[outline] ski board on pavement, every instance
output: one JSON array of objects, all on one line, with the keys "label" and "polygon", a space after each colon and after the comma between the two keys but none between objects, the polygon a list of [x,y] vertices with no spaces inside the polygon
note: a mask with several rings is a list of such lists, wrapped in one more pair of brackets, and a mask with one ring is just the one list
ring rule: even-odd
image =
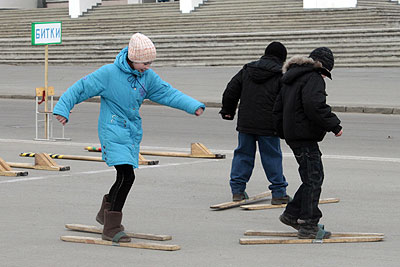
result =
[{"label": "ski board on pavement", "polygon": [[[281,237],[297,237],[297,232],[292,231],[288,232],[284,231],[269,231],[265,230],[259,231],[252,230],[248,230],[243,234],[246,236],[260,236]],[[380,237],[385,235],[382,233],[369,233],[349,232],[333,232],[331,236],[332,237],[350,237],[371,236],[376,236]]]},{"label": "ski board on pavement", "polygon": [[245,204],[249,204],[265,200],[265,198],[272,195],[272,193],[271,191],[267,191],[253,196],[250,196],[249,199],[244,200],[240,201],[236,201],[226,202],[210,206],[211,209],[218,210],[228,209],[231,208],[238,207]]},{"label": "ski board on pavement", "polygon": [[[129,237],[133,238],[150,240],[159,241],[163,241],[170,240],[173,238],[169,235],[150,234],[140,233],[135,233],[124,231]],[[100,227],[88,225],[78,224],[67,224],[64,226],[68,229],[75,231],[90,233],[102,234],[102,228]]]},{"label": "ski board on pavement", "polygon": [[[251,204],[247,205],[240,205],[240,208],[247,210],[256,210],[269,209],[280,208],[284,208],[288,205],[286,204],[275,205],[269,204]],[[340,199],[336,198],[324,198],[326,199],[321,199],[319,200],[319,204],[336,203],[340,201]]]},{"label": "ski board on pavement", "polygon": [[78,236],[61,236],[60,238],[62,241],[69,242],[89,244],[105,245],[112,246],[127,247],[132,248],[149,249],[156,250],[173,251],[180,250],[180,246],[176,245],[168,244],[162,244],[146,242],[142,243],[128,242],[120,242],[118,243],[101,239],[101,238],[86,237]]},{"label": "ski board on pavement", "polygon": [[325,239],[299,239],[295,238],[291,239],[267,238],[241,238],[238,242],[243,245],[268,244],[299,244],[322,243],[348,243],[371,242],[376,242],[384,240],[384,236],[359,236],[357,237],[341,237]]},{"label": "ski board on pavement", "polygon": [[243,235],[250,236],[268,236],[271,238],[243,238],[239,239],[239,243],[243,245],[268,244],[298,244],[321,243],[346,243],[369,242],[376,242],[381,241],[385,238],[383,233],[345,233],[347,232],[339,233],[332,233],[331,238],[327,239],[297,239],[297,232],[291,232],[269,231],[261,231],[247,230]]}]

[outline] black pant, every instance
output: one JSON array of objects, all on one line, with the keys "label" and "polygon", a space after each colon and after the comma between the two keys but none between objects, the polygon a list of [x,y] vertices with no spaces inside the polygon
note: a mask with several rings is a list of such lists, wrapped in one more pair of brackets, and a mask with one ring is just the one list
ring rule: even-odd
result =
[{"label": "black pant", "polygon": [[300,168],[298,168],[302,183],[295,194],[293,199],[287,206],[285,210],[286,214],[295,218],[304,220],[308,224],[317,224],[322,216],[322,214],[318,206],[324,176],[323,167],[321,159],[322,154],[319,149],[318,143],[312,144],[292,149]]},{"label": "black pant", "polygon": [[125,164],[123,165],[118,165],[114,166],[117,171],[116,180],[109,192],[109,200],[111,204],[110,211],[117,211],[121,212],[127,197],[135,179],[134,169],[132,165]]}]

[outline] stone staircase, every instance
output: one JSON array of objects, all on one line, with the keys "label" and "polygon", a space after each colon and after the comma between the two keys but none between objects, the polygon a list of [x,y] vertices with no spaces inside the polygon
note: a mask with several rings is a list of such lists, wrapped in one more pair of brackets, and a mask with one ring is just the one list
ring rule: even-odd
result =
[{"label": "stone staircase", "polygon": [[156,44],[158,56],[154,66],[239,66],[251,60],[258,59],[269,42],[276,40],[283,42],[288,48],[289,56],[300,54],[306,55],[314,48],[320,46],[329,46],[335,53],[337,67],[400,67],[400,21],[400,4],[383,0],[358,0],[359,6],[353,9],[319,10],[303,10],[301,0],[209,0],[190,14],[180,14],[179,9],[179,2],[151,3],[139,5],[100,5],[78,19],[69,19],[67,8],[54,8],[27,10],[0,10],[0,22],[3,26],[0,30],[0,64],[42,64],[44,60],[44,46],[31,46],[30,22],[49,21],[62,21],[63,44],[49,46],[49,64],[93,64],[100,65],[112,62],[120,49],[126,46],[133,32],[141,32],[149,36]]}]

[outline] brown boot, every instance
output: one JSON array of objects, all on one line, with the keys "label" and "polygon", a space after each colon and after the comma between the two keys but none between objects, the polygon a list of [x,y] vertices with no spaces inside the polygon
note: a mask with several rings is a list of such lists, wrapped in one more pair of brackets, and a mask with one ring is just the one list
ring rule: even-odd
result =
[{"label": "brown boot", "polygon": [[99,224],[104,225],[104,210],[110,210],[111,206],[111,204],[112,203],[108,202],[108,194],[107,194],[103,196],[103,200],[101,206],[101,207],[96,217],[96,220]]},{"label": "brown boot", "polygon": [[[104,225],[104,211],[106,210],[110,210],[111,206],[111,204],[108,200],[108,194],[107,194],[103,196],[103,199],[101,207],[96,217],[96,220],[99,224]],[[126,230],[125,229],[123,225],[121,225],[121,226],[122,231]]]},{"label": "brown boot", "polygon": [[113,211],[105,210],[104,213],[104,225],[103,229],[102,238],[103,240],[107,240],[115,242],[130,242],[131,238],[124,233],[121,227],[122,216],[122,212]]}]

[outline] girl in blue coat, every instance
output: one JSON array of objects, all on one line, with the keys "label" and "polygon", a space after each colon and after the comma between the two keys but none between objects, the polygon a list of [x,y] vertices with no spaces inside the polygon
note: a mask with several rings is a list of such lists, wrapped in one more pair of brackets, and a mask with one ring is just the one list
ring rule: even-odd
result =
[{"label": "girl in blue coat", "polygon": [[101,96],[100,114],[98,121],[98,134],[102,149],[102,159],[110,166],[115,166],[117,173],[115,182],[108,193],[103,198],[103,202],[96,218],[99,223],[104,225],[102,237],[105,240],[112,240],[116,242],[130,242],[130,238],[123,232],[122,219],[122,209],[135,178],[134,169],[138,167],[139,150],[143,132],[139,113],[139,109],[145,98],[160,104],[183,110],[199,117],[203,112],[205,105],[179,91],[163,80],[149,67],[156,57],[156,49],[151,40],[143,34],[136,33],[131,38],[128,46],[119,53],[113,64],[105,65],[72,85],[62,96],[54,108],[53,112],[59,122],[64,125],[68,122],[70,112],[75,105],[95,96]]}]

